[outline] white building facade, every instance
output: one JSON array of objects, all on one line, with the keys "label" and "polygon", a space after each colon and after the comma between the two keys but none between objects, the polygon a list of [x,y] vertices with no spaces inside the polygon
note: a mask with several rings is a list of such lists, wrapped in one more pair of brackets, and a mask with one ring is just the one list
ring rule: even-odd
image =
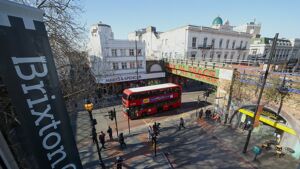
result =
[{"label": "white building facade", "polygon": [[238,26],[234,27],[233,26],[233,30],[237,32],[241,32],[248,33],[252,35],[252,38],[259,38],[260,36],[261,25],[260,23],[256,23],[255,21],[251,22]]},{"label": "white building facade", "polygon": [[[271,48],[273,40],[273,38],[262,37],[260,38],[253,38],[250,47],[250,51],[249,55],[250,55],[252,59],[261,60],[267,60],[269,57],[269,55]],[[286,61],[291,57],[293,48],[291,41],[287,39],[278,39],[277,42],[276,50],[275,51],[275,55],[273,59],[275,61]]]},{"label": "white building facade", "polygon": [[[287,71],[294,71],[292,72],[298,71],[300,62],[300,39],[278,39],[275,52],[275,55],[273,59],[273,63],[276,65],[283,65],[284,69],[287,69]],[[269,59],[273,38],[262,37],[260,38],[253,38],[250,46],[249,60],[250,59],[258,61],[265,61]]]},{"label": "white building facade", "polygon": [[247,33],[233,31],[233,26],[232,28],[227,20],[223,25],[223,20],[218,16],[213,22],[212,27],[208,27],[200,26],[189,25],[177,28],[164,32],[156,32],[155,27],[139,30],[137,37],[135,33],[128,34],[128,39],[139,39],[145,43],[146,57],[150,59],[161,59],[165,58],[172,59],[184,59],[212,61],[238,61],[247,59],[247,56],[249,51],[250,41],[251,35]]},{"label": "white building facade", "polygon": [[114,39],[114,35],[110,25],[100,23],[92,26],[89,33],[90,33],[89,52],[90,66],[97,83],[104,84],[109,84],[114,83],[135,81],[145,79],[161,78],[166,75],[162,72],[147,74],[146,69],[145,46],[143,42],[134,40],[122,40]]}]

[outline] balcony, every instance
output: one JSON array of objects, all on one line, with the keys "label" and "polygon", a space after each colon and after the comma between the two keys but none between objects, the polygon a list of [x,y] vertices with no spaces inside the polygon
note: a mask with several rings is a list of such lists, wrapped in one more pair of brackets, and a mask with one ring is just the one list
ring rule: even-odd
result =
[{"label": "balcony", "polygon": [[205,45],[201,44],[203,45],[198,45],[198,49],[212,49],[213,47],[213,45]]}]

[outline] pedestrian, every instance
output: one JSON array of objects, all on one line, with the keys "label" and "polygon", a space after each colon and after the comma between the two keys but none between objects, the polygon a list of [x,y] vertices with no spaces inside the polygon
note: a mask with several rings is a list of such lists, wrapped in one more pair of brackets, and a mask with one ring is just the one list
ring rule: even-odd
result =
[{"label": "pedestrian", "polygon": [[208,109],[206,109],[205,114],[205,118],[208,119],[209,117],[209,113]]},{"label": "pedestrian", "polygon": [[90,135],[92,138],[93,143],[97,143],[95,142],[97,139],[96,129],[94,128],[93,127]]},{"label": "pedestrian", "polygon": [[199,119],[201,119],[203,115],[203,109],[201,109],[199,113]]},{"label": "pedestrian", "polygon": [[184,123],[184,121],[182,117],[180,119],[179,129],[180,131],[182,127],[185,128]]},{"label": "pedestrian", "polygon": [[159,133],[159,127],[157,123],[155,121],[152,128],[153,129],[153,133],[157,136]]},{"label": "pedestrian", "polygon": [[151,139],[151,138],[153,134],[153,130],[150,124],[148,127],[148,140],[150,143]]},{"label": "pedestrian", "polygon": [[107,132],[109,136],[111,142],[113,139],[112,129],[109,125],[108,128]]},{"label": "pedestrian", "polygon": [[118,156],[116,159],[116,161],[117,169],[122,169],[122,165],[123,159],[121,156]]},{"label": "pedestrian", "polygon": [[103,149],[105,149],[105,133],[102,131],[101,131],[99,136],[99,140],[101,144]]},{"label": "pedestrian", "polygon": [[156,140],[156,135],[153,133],[151,136],[152,144],[153,146]]},{"label": "pedestrian", "polygon": [[123,133],[120,133],[119,137],[119,141],[121,149],[123,149],[123,145],[125,148],[127,147],[124,139]]},{"label": "pedestrian", "polygon": [[208,109],[208,118],[210,119],[212,115],[212,113],[210,109]]}]

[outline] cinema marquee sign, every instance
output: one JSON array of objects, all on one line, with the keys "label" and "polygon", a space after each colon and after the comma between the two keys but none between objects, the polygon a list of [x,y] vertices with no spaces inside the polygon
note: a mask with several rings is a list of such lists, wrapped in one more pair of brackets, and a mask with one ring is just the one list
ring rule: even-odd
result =
[{"label": "cinema marquee sign", "polygon": [[22,147],[33,159],[33,163],[29,168],[56,169],[82,169],[82,167],[75,142],[72,132],[68,115],[65,106],[59,84],[56,70],[45,28],[42,19],[42,12],[36,9],[19,5],[6,1],[0,1],[0,9],[2,16],[0,23],[0,74],[7,89],[12,104],[20,124],[17,131],[21,133],[22,137]]}]

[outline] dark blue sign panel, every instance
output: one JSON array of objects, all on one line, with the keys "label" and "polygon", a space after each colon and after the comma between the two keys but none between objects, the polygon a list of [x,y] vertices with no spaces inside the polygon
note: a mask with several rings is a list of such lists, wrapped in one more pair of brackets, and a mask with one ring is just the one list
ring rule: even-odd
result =
[{"label": "dark blue sign panel", "polygon": [[36,9],[19,5],[6,1],[0,1],[0,74],[7,88],[10,99],[21,125],[20,127],[24,136],[23,138],[27,148],[39,166],[30,166],[31,168],[50,169],[81,169],[82,167],[71,128],[69,119],[60,88],[56,70],[44,24],[38,17],[42,18],[42,12]]}]

